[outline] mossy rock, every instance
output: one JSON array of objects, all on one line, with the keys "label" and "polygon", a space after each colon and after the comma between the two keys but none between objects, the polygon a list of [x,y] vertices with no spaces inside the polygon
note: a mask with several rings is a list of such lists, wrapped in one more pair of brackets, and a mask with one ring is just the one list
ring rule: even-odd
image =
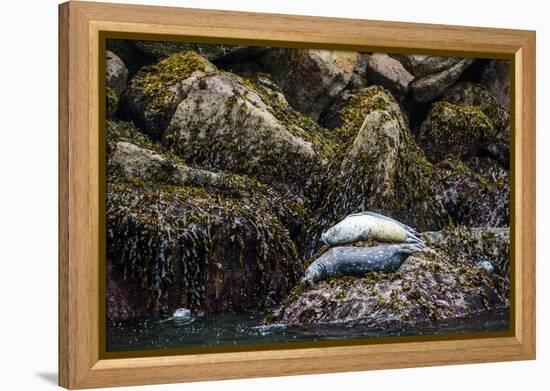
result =
[{"label": "mossy rock", "polygon": [[208,74],[198,74],[186,81],[186,93],[174,113],[163,138],[164,144],[192,165],[210,170],[225,170],[240,174],[252,176],[260,181],[271,185],[282,192],[308,197],[315,193],[319,177],[325,173],[338,147],[325,130],[287,105],[285,100],[272,84],[268,87],[258,79],[246,80],[228,72],[216,72]]},{"label": "mossy rock", "polygon": [[188,51],[174,54],[152,65],[143,67],[130,81],[123,98],[123,102],[131,116],[138,125],[153,138],[157,140],[161,138],[179,102],[183,99],[184,91],[184,81],[196,73],[214,72],[217,68],[197,53]]},{"label": "mossy rock", "polygon": [[[380,212],[421,230],[438,229],[444,225],[448,217],[437,196],[439,190],[435,181],[433,167],[416,144],[398,104],[390,93],[381,87],[374,86],[344,94],[340,101],[336,102],[331,112],[333,124],[340,124],[333,131],[345,146],[345,152],[339,166],[328,187],[330,189],[319,211],[319,228],[325,229],[350,214],[358,211],[369,210]],[[316,245],[320,232],[312,233],[313,245]]]},{"label": "mossy rock", "polygon": [[312,323],[348,323],[358,322],[368,327],[387,327],[391,325],[416,325],[475,315],[484,311],[506,311],[510,304],[510,284],[507,273],[497,273],[478,268],[476,264],[481,259],[499,264],[504,271],[509,254],[509,229],[486,228],[482,229],[469,229],[462,226],[422,235],[431,249],[409,256],[396,272],[369,272],[362,277],[336,276],[309,287],[298,285],[275,311],[267,317],[267,322],[279,322],[289,324]]},{"label": "mossy rock", "polygon": [[496,98],[486,89],[482,85],[468,82],[464,82],[458,84],[446,93],[443,100],[453,104],[465,106],[474,106],[479,108],[487,117],[495,129],[495,134],[493,140],[489,140],[486,144],[482,145],[482,149],[481,153],[492,157],[500,162],[505,168],[509,168],[510,152],[510,117],[508,111],[500,105]]},{"label": "mossy rock", "polygon": [[477,155],[482,145],[486,145],[495,138],[497,132],[491,121],[479,106],[457,105],[442,101],[434,103],[426,119],[421,125],[418,138],[428,158],[435,163],[448,157],[455,157],[462,159]]}]

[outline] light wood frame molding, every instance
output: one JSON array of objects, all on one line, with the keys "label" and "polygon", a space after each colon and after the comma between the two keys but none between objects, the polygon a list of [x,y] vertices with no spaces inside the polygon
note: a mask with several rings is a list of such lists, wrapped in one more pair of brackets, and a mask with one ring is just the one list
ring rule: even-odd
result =
[{"label": "light wood frame molding", "polygon": [[[535,32],[530,31],[281,15],[70,1],[59,6],[59,384],[70,389],[84,388],[318,373],[530,359],[535,359],[535,48]],[[99,351],[99,231],[99,146],[98,134],[100,102],[98,80],[99,36],[102,31],[161,34],[171,36],[297,44],[309,47],[336,47],[411,53],[449,53],[478,57],[509,58],[513,64],[511,121],[513,129],[512,216],[512,256],[514,260],[512,292],[514,328],[512,337],[443,340],[427,342],[395,342],[378,344],[269,350],[249,352],[214,353],[154,357],[101,359]]]}]

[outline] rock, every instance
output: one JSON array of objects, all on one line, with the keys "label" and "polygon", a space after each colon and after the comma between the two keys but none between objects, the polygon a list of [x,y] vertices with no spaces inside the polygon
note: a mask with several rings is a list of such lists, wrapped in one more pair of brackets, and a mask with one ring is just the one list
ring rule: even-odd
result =
[{"label": "rock", "polygon": [[316,182],[315,178],[325,172],[330,158],[334,156],[334,143],[322,136],[326,132],[311,120],[289,108],[279,93],[273,93],[273,85],[266,87],[266,81],[255,80],[260,84],[245,80],[229,73],[219,72],[210,74],[197,74],[185,80],[181,86],[184,98],[178,105],[163,138],[163,143],[192,165],[211,170],[227,170],[239,174],[251,175],[260,181],[271,185],[283,193],[293,193],[300,196],[313,192],[311,188]]},{"label": "rock", "polygon": [[143,54],[132,44],[130,40],[116,39],[106,39],[106,49],[119,57],[127,67],[128,71],[128,78],[132,78],[137,73],[141,67],[151,64],[152,60]]},{"label": "rock", "polygon": [[232,45],[214,44],[187,43],[181,42],[141,41],[132,41],[133,45],[144,54],[156,60],[170,56],[174,54],[189,51],[193,51],[210,61],[214,61],[222,59],[229,55],[238,56],[239,52],[241,57],[235,57],[239,59],[244,59],[246,54],[252,57],[256,51],[258,56],[264,52],[253,47],[248,47]]},{"label": "rock", "polygon": [[178,104],[184,97],[181,85],[182,82],[196,73],[204,74],[216,71],[216,67],[204,58],[193,52],[184,52],[175,54],[164,59],[155,64],[143,67],[130,82],[123,97],[123,103],[134,120],[148,135],[157,140],[161,138]]},{"label": "rock", "polygon": [[506,274],[501,275],[476,267],[479,259],[488,260],[506,270],[509,257],[509,229],[484,228],[472,229],[458,227],[438,232],[427,233],[423,235],[431,250],[409,256],[396,272],[369,272],[362,277],[338,277],[326,280],[310,287],[298,285],[280,307],[267,317],[267,321],[290,324],[332,322],[359,322],[368,327],[386,327],[391,325],[422,324],[473,315],[483,311],[492,311],[509,308],[509,280]]},{"label": "rock", "polygon": [[432,101],[440,97],[457,81],[460,76],[474,61],[473,59],[464,58],[450,67],[443,70],[437,73],[432,73],[426,76],[420,78],[416,78],[410,85],[411,94],[414,101],[418,103],[424,103]]},{"label": "rock", "polygon": [[292,107],[316,120],[327,106],[347,85],[350,80],[358,62],[358,53],[354,52],[305,49],[273,49],[262,58],[262,63],[269,71],[283,91],[288,101]]},{"label": "rock", "polygon": [[432,229],[440,229],[447,219],[446,213],[436,197],[438,190],[432,179],[434,175],[433,167],[416,144],[398,104],[388,91],[377,85],[361,90],[344,94],[334,104],[324,121],[338,127],[332,130],[340,136],[346,146],[344,155],[328,188],[329,192],[323,202],[320,225],[325,228],[342,219],[349,214],[364,210],[371,210],[393,218],[421,230]]},{"label": "rock", "polygon": [[105,67],[107,96],[107,112],[108,116],[112,116],[117,111],[121,92],[122,92],[126,85],[128,75],[128,71],[123,61],[116,55],[110,51],[106,51],[105,59],[106,61]]},{"label": "rock", "polygon": [[434,103],[427,117],[420,127],[418,138],[419,142],[427,156],[430,160],[436,162],[452,156],[463,159],[476,155],[480,150],[482,145],[486,145],[495,139],[496,131],[492,123],[479,106],[471,106],[455,105],[444,101]]},{"label": "rock", "polygon": [[405,68],[400,62],[386,54],[382,53],[374,53],[369,58],[367,66],[367,76],[369,84],[374,85],[379,85],[391,91],[392,93],[398,100],[404,97],[407,91],[409,84],[414,78]]},{"label": "rock", "polygon": [[357,61],[351,77],[345,89],[352,90],[357,89],[364,88],[368,86],[367,75],[367,64],[369,60],[370,55],[367,53],[359,52],[357,55]]},{"label": "rock", "polygon": [[486,154],[499,161],[504,167],[509,168],[510,150],[510,118],[508,112],[500,105],[492,94],[480,85],[465,82],[458,84],[446,93],[442,100],[458,105],[478,107],[487,117],[492,124],[495,130],[494,140],[489,141],[487,145],[482,145],[483,153]]},{"label": "rock", "polygon": [[106,51],[106,85],[115,91],[119,96],[126,84],[128,75],[128,71],[123,61],[116,55],[110,51]]},{"label": "rock", "polygon": [[509,112],[510,108],[510,62],[507,60],[491,60],[488,64],[482,71],[480,82],[486,87],[497,100],[501,106]]},{"label": "rock", "polygon": [[[108,131],[107,236],[108,245],[107,262],[110,277],[107,288],[107,311],[109,319],[172,313],[177,308],[185,307],[196,313],[210,313],[256,309],[274,305],[285,296],[303,272],[296,242],[303,219],[304,208],[266,186],[251,179],[229,174],[212,173],[188,167],[175,156],[158,152],[161,146],[148,139],[142,140],[130,123],[109,122]],[[144,143],[152,143],[154,149],[144,149]],[[143,145],[133,144],[129,139]]]},{"label": "rock", "polygon": [[414,77],[419,78],[445,70],[460,62],[463,59],[459,57],[444,57],[424,55],[409,55],[395,54],[391,56],[400,62]]},{"label": "rock", "polygon": [[445,160],[436,165],[437,178],[441,183],[443,189],[439,195],[454,224],[466,225],[473,227],[504,227],[509,226],[510,220],[509,202],[510,198],[510,189],[508,173],[493,160],[489,158],[480,158],[476,157],[465,163],[455,160]]}]

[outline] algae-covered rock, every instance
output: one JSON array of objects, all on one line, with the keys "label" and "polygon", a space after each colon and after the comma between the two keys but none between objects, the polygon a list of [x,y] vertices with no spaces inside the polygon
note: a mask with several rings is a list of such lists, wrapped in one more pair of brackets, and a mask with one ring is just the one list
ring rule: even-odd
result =
[{"label": "algae-covered rock", "polygon": [[[188,167],[176,157],[161,154],[161,147],[149,140],[136,140],[131,126],[113,122],[107,130],[114,129],[108,140],[107,225],[107,256],[111,279],[108,285],[108,314],[110,318],[116,318],[169,313],[180,307],[190,308],[194,313],[209,313],[261,308],[277,303],[295,284],[303,268],[296,243],[304,216],[304,208],[268,187],[251,179],[223,173],[215,173]],[[156,150],[143,148],[149,142]]]},{"label": "algae-covered rock", "polygon": [[495,130],[494,139],[490,141],[482,146],[483,152],[497,160],[505,167],[509,168],[510,150],[510,120],[509,113],[500,105],[495,97],[482,86],[474,83],[465,82],[458,84],[448,91],[443,98],[443,100],[457,105],[478,107],[487,117],[492,124]]},{"label": "algae-covered rock", "polygon": [[424,103],[433,101],[443,95],[458,79],[461,75],[474,61],[473,59],[464,58],[450,67],[435,73],[429,74],[420,78],[417,77],[410,85],[411,95],[413,100],[418,103]]},{"label": "algae-covered rock", "polygon": [[[509,229],[485,228],[469,229],[462,226],[438,232],[424,233],[423,238],[431,249],[409,256],[396,272],[370,272],[361,277],[337,277],[328,279],[310,287],[298,284],[277,310],[267,317],[268,322],[280,322],[289,324],[331,322],[360,322],[370,327],[380,327],[398,324],[418,324],[473,315],[480,312],[509,308],[509,280],[507,276],[509,253]],[[476,266],[480,259],[496,264],[501,273],[495,273]]]},{"label": "algae-covered rock", "polygon": [[327,106],[347,85],[350,80],[360,56],[356,52],[298,49],[273,49],[262,58],[262,63],[271,73],[277,83],[282,89],[288,101],[292,107],[316,120]]},{"label": "algae-covered rock", "polygon": [[329,186],[329,193],[324,201],[320,219],[322,227],[340,220],[348,214],[364,210],[377,211],[421,230],[440,228],[447,219],[446,213],[436,196],[438,192],[437,185],[433,180],[434,174],[432,165],[424,156],[421,150],[416,144],[398,104],[389,92],[378,86],[373,86],[368,88],[345,94],[334,105],[330,116],[325,117],[325,123],[339,126],[333,130],[341,138],[347,147],[336,174]]},{"label": "algae-covered rock", "polygon": [[379,85],[387,89],[392,92],[396,99],[400,99],[404,97],[407,91],[409,84],[414,78],[414,76],[410,74],[400,62],[384,53],[374,53],[369,58],[367,66],[367,77],[369,84]]},{"label": "algae-covered rock", "polygon": [[199,55],[193,52],[182,52],[167,57],[155,64],[143,67],[131,80],[124,95],[124,102],[131,116],[137,124],[155,139],[160,139],[173,114],[177,105],[183,98],[182,82],[196,73],[203,74],[216,71],[216,67]]},{"label": "algae-covered rock", "polygon": [[480,83],[484,85],[498,101],[500,105],[508,111],[510,110],[510,60],[492,60],[482,70]]},{"label": "algae-covered rock", "polygon": [[494,140],[497,132],[491,121],[479,106],[455,105],[444,101],[440,101],[433,104],[427,117],[420,127],[418,139],[428,158],[432,161],[439,161],[447,157],[455,156],[461,159],[476,155],[482,146]]},{"label": "algae-covered rock", "polygon": [[493,160],[489,158],[479,158],[475,157],[465,163],[458,160],[444,160],[436,165],[437,178],[441,183],[442,190],[439,195],[446,209],[454,223],[474,227],[505,227],[509,225],[510,219],[509,205],[510,189],[508,172]]},{"label": "algae-covered rock", "polygon": [[177,107],[163,138],[163,142],[192,165],[215,170],[227,170],[235,173],[251,175],[262,182],[270,184],[285,193],[292,192],[299,196],[309,193],[316,177],[324,173],[329,163],[329,158],[333,157],[334,143],[324,136],[326,132],[312,121],[288,107],[283,96],[264,82],[255,83],[226,72],[208,74],[198,74],[185,80],[183,99]]}]

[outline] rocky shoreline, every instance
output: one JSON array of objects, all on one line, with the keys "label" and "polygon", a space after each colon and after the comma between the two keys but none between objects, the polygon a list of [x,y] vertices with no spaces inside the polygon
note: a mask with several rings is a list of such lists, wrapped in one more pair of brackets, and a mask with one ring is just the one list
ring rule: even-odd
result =
[{"label": "rocky shoreline", "polygon": [[[153,42],[109,41],[106,59],[107,93],[107,318],[123,319],[146,315],[170,314],[182,306],[197,314],[271,308],[268,322],[335,322],[362,319],[367,323],[436,321],[509,307],[509,117],[504,74],[507,62],[410,55],[394,55],[297,49],[276,49]],[[309,263],[325,250],[320,240],[321,233],[348,215],[363,210],[377,211],[418,229],[431,251],[410,255],[394,273],[372,272],[362,277],[336,277],[306,288],[299,283]],[[476,265],[483,259],[497,266],[492,272]],[[356,244],[369,247],[380,243],[370,242]]]}]

